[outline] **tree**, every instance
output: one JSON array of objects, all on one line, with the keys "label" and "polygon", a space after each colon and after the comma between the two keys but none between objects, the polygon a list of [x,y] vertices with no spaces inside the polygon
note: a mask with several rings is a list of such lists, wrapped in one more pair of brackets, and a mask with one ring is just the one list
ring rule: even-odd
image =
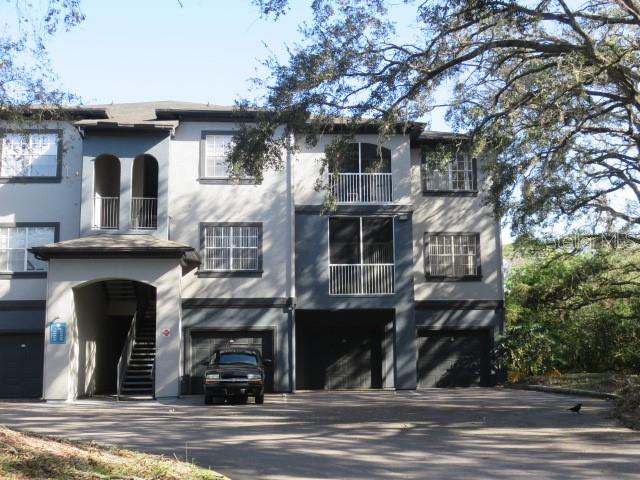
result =
[{"label": "tree", "polygon": [[0,13],[4,20],[0,37],[0,119],[11,121],[35,121],[62,115],[62,111],[59,107],[75,100],[75,96],[57,87],[57,79],[51,68],[45,41],[61,28],[70,29],[83,21],[84,16],[80,10],[80,0],[6,0],[0,8]]},{"label": "tree", "polygon": [[507,276],[506,290],[507,330],[499,349],[511,372],[519,376],[542,375],[554,370],[567,373],[616,371],[623,372],[636,372],[640,363],[640,273],[637,266],[640,261],[640,250],[637,244],[624,236],[615,240],[593,236],[574,235],[565,238],[559,244],[546,244],[539,241],[521,240],[505,251],[505,256],[516,263]]},{"label": "tree", "polygon": [[[640,225],[640,2],[636,0],[585,0],[578,5],[564,0],[446,0],[404,1],[415,9],[414,39],[398,34],[397,26],[387,19],[394,2],[383,0],[314,0],[312,20],[300,28],[304,40],[291,48],[285,64],[273,58],[266,61],[272,76],[261,82],[268,94],[258,103],[241,102],[240,109],[259,107],[272,113],[263,116],[255,128],[245,127],[236,136],[236,146],[229,158],[235,169],[258,175],[263,169],[280,165],[279,149],[288,148],[287,135],[292,129],[309,132],[307,141],[312,142],[339,117],[352,130],[358,120],[378,121],[382,137],[409,120],[420,118],[433,107],[433,91],[447,81],[455,85],[447,117],[456,130],[470,133],[476,155],[487,157],[486,169],[492,180],[490,196],[497,217],[508,213],[516,234],[560,220],[573,221],[605,216],[610,225],[638,232]],[[286,14],[287,0],[253,0],[265,16]],[[338,161],[329,153],[326,162]]]}]

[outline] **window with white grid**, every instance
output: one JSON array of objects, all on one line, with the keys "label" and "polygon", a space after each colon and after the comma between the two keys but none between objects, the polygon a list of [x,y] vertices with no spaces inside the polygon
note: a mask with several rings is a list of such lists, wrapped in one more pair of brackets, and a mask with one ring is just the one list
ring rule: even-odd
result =
[{"label": "window with white grid", "polygon": [[207,178],[228,178],[230,173],[226,159],[229,150],[232,144],[233,134],[226,135],[217,134],[213,135],[206,135],[205,142],[204,176]]},{"label": "window with white grid", "polygon": [[56,177],[58,170],[58,146],[59,138],[57,133],[8,133],[3,135],[2,139],[0,165],[0,177]]},{"label": "window with white grid", "polygon": [[204,242],[204,270],[224,272],[229,271],[260,271],[260,249],[261,227],[257,225],[206,225],[203,232]]},{"label": "window with white grid", "polygon": [[462,152],[456,155],[456,158],[440,170],[429,169],[425,158],[424,167],[424,187],[425,191],[476,191],[476,170],[474,167],[474,160],[467,154]]},{"label": "window with white grid", "polygon": [[478,234],[473,233],[469,234],[427,234],[425,236],[425,274],[429,277],[462,277],[475,276],[479,275],[478,255],[479,243]]},{"label": "window with white grid", "polygon": [[27,250],[32,247],[40,246],[54,242],[55,231],[54,227],[0,227],[0,272],[6,273],[47,271],[47,262],[36,259],[34,255]]}]

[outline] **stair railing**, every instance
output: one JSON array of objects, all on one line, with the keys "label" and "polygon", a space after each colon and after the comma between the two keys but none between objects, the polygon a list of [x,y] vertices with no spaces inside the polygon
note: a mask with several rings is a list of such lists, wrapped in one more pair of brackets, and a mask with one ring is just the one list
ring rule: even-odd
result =
[{"label": "stair railing", "polygon": [[118,362],[117,371],[117,399],[120,400],[122,387],[126,373],[127,367],[130,361],[136,335],[137,312],[135,312],[132,321]]},{"label": "stair railing", "polygon": [[153,361],[151,374],[152,384],[152,398],[155,399],[155,367],[156,363],[155,360],[155,356]]}]

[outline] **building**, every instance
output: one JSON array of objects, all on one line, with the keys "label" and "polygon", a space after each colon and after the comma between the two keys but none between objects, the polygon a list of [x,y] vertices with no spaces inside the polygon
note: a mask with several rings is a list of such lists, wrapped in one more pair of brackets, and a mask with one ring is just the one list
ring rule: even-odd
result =
[{"label": "building", "polygon": [[352,160],[339,174],[330,172],[323,177],[337,200],[335,211],[323,209],[325,194],[314,189],[329,133],[312,148],[295,136],[301,150],[285,156],[283,169],[267,172],[261,184],[250,178],[230,180],[223,155],[238,122],[252,122],[251,112],[241,118],[230,108],[172,101],[83,107],[69,111],[73,118],[63,122],[47,121],[18,132],[4,124],[0,155],[0,376],[0,397],[36,397],[65,399],[104,394],[165,397],[202,392],[203,360],[222,344],[252,345],[273,361],[268,371],[268,390],[289,392],[298,389],[380,388],[413,389],[419,387],[490,384],[495,380],[488,353],[503,324],[500,230],[482,196],[488,184],[478,163],[464,149],[448,167],[431,171],[424,162],[433,146],[464,143],[465,137],[413,129],[395,134],[379,149],[376,132],[365,126],[354,138]]}]

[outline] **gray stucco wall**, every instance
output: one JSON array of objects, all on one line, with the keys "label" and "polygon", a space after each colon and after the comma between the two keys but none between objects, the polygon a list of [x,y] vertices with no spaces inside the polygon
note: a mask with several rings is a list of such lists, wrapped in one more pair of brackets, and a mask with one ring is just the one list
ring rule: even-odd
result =
[{"label": "gray stucco wall", "polygon": [[[147,234],[153,234],[162,238],[168,238],[169,167],[170,147],[171,140],[167,133],[135,133],[117,132],[113,133],[86,131],[83,146],[81,230],[81,235],[92,235],[101,232],[92,228],[93,222],[94,168],[96,158],[104,154],[115,155],[120,161],[120,218],[118,230],[108,230],[107,233],[132,234],[138,233]],[[132,230],[130,216],[134,159],[140,154],[148,154],[154,157],[158,163],[158,191],[157,230]]]},{"label": "gray stucco wall", "polygon": [[[489,186],[489,179],[483,174],[481,158],[478,161],[478,195],[474,196],[445,195],[441,196],[424,196],[422,191],[421,158],[420,149],[411,149],[411,174],[413,213],[413,245],[414,253],[413,265],[415,300],[503,300],[502,281],[502,261],[500,239],[500,227],[486,201],[486,191]],[[424,232],[469,232],[480,233],[480,258],[482,277],[480,281],[465,281],[449,282],[426,280],[424,272]]]},{"label": "gray stucco wall", "polygon": [[413,301],[412,227],[410,219],[401,221],[398,216],[394,217],[395,283],[395,295],[349,296],[329,296],[329,261],[328,216],[311,213],[296,213],[295,222],[296,237],[295,242],[296,304],[298,309],[322,310],[371,309],[395,309],[394,367],[395,388],[406,389],[415,388],[416,380],[415,370],[416,366],[415,331]]},{"label": "gray stucco wall", "polygon": [[193,246],[201,253],[199,223],[231,222],[262,223],[262,275],[218,278],[199,277],[194,269],[182,279],[183,298],[203,297],[214,298],[283,297],[290,296],[287,286],[288,265],[291,261],[289,244],[291,223],[289,217],[286,168],[280,171],[267,171],[261,184],[214,184],[200,178],[199,168],[202,131],[231,131],[237,126],[233,123],[211,122],[182,122],[178,128],[171,144],[170,187],[170,239]]},{"label": "gray stucco wall", "polygon": [[[273,331],[274,347],[273,369],[274,373],[274,391],[292,391],[291,380],[292,376],[290,358],[290,338],[289,331],[292,313],[286,307],[258,308],[223,307],[195,308],[183,307],[183,336],[186,340],[192,331],[221,330],[229,331],[238,330],[269,330]],[[185,347],[185,359],[184,372],[190,372],[190,353]]]},{"label": "gray stucco wall", "polygon": [[479,306],[459,307],[452,306],[432,307],[424,308],[420,306],[415,310],[415,321],[417,329],[452,330],[468,330],[485,329],[489,331],[493,339],[496,340],[502,332],[504,327],[504,307],[500,301],[496,305],[483,307]]},{"label": "gray stucco wall", "polygon": [[[9,224],[25,222],[60,223],[59,235],[61,240],[76,238],[79,233],[80,199],[82,180],[82,140],[78,132],[69,122],[44,122],[42,128],[54,130],[62,130],[62,160],[60,181],[55,183],[32,183],[16,181],[9,183],[0,183],[0,224]],[[31,300],[46,300],[46,278],[0,278],[0,301]],[[0,122],[0,133],[7,125]]]}]

